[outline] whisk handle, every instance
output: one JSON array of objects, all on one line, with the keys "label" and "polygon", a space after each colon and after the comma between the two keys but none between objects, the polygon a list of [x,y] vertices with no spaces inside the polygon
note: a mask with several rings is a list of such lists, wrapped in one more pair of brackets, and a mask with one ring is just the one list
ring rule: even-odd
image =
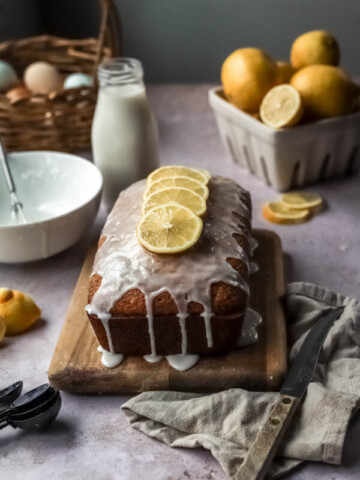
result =
[{"label": "whisk handle", "polygon": [[0,164],[2,168],[7,185],[10,193],[15,193],[15,187],[14,183],[9,167],[5,151],[2,140],[0,135]]}]

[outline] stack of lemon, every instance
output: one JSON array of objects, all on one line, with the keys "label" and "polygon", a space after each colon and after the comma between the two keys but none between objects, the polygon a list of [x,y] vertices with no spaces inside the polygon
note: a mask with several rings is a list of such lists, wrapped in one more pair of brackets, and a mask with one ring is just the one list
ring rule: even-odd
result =
[{"label": "stack of lemon", "polygon": [[261,119],[266,124],[274,128],[289,127],[298,124],[303,117],[312,120],[334,117],[351,113],[358,108],[359,88],[343,70],[338,67],[340,56],[340,50],[336,38],[329,32],[318,30],[303,34],[295,40],[291,48],[290,57],[290,62],[274,61],[265,51],[255,48],[246,48],[238,49],[229,56],[222,65],[221,78],[226,98],[237,107]]},{"label": "stack of lemon", "polygon": [[263,217],[270,222],[285,225],[292,225],[302,223],[308,220],[317,212],[322,209],[323,201],[321,197],[315,193],[303,191],[295,192],[283,194],[279,200],[275,202],[268,202],[263,205]]},{"label": "stack of lemon", "polygon": [[136,232],[139,243],[148,250],[155,253],[170,254],[179,253],[192,247],[199,239],[203,225],[201,217],[206,211],[206,201],[209,195],[209,191],[207,185],[211,177],[207,170],[178,166],[164,166],[152,172],[148,177],[142,205],[142,217],[138,223]]}]

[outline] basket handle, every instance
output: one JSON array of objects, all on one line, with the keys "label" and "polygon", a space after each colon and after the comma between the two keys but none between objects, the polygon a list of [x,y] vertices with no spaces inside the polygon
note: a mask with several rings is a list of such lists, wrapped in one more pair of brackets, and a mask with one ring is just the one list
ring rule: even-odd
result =
[{"label": "basket handle", "polygon": [[[98,37],[98,46],[95,58],[93,74],[94,83],[96,84],[97,80],[97,71],[101,58],[103,49],[105,44],[105,40],[108,40],[109,45],[114,56],[118,56],[122,54],[123,45],[121,24],[118,18],[114,4],[112,0],[99,0],[101,11],[101,16],[100,27]],[[119,41],[120,43],[120,49],[119,46]]]}]

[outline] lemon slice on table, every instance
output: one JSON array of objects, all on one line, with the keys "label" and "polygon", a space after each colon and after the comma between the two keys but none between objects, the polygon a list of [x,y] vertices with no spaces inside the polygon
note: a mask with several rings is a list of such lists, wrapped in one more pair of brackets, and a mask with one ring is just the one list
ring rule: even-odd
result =
[{"label": "lemon slice on table", "polygon": [[294,210],[290,208],[282,202],[267,202],[263,207],[263,214],[264,218],[270,222],[274,223],[283,224],[295,224],[302,223],[308,220],[310,216],[310,211],[307,209],[298,210]]},{"label": "lemon slice on table", "polygon": [[197,180],[201,183],[205,185],[208,183],[210,174],[206,175],[203,171],[196,169],[188,167],[180,166],[165,166],[159,168],[155,170],[148,176],[147,181],[147,186],[154,182],[160,179],[167,177],[185,176]]},{"label": "lemon slice on table", "polygon": [[298,91],[288,84],[284,84],[271,88],[262,101],[260,108],[260,116],[263,122],[267,125],[274,128],[279,128],[293,126],[299,122],[303,113],[303,109],[301,97]]},{"label": "lemon slice on table", "polygon": [[186,188],[174,187],[170,187],[155,192],[145,199],[142,206],[142,213],[143,215],[156,206],[167,204],[172,204],[184,206],[188,208],[197,215],[202,216],[206,211],[206,203],[205,199],[195,192]]},{"label": "lemon slice on table", "polygon": [[319,195],[309,192],[301,191],[296,192],[292,192],[281,195],[281,201],[290,208],[298,210],[309,209],[316,209],[322,206],[323,200]]},{"label": "lemon slice on table", "polygon": [[179,187],[186,188],[193,191],[198,194],[206,200],[209,195],[209,191],[207,186],[197,180],[193,179],[189,177],[181,176],[175,177],[167,177],[155,181],[149,185],[144,194],[144,200],[153,193],[162,189],[173,187]]},{"label": "lemon slice on table", "polygon": [[201,218],[192,212],[189,208],[180,205],[166,204],[154,208],[149,211],[142,217],[138,223],[136,231],[137,238],[140,244],[148,250],[155,253],[178,253],[188,249],[194,245],[200,237],[203,225]]}]

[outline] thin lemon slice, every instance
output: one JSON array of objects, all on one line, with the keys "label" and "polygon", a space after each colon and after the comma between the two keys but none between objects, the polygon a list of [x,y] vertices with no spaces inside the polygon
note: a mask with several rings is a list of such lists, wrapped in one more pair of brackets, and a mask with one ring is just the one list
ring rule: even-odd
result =
[{"label": "thin lemon slice", "polygon": [[211,175],[209,171],[208,170],[199,168],[200,169],[196,169],[199,171],[204,174],[207,178],[209,180],[211,179]]},{"label": "thin lemon slice", "polygon": [[288,84],[284,84],[271,88],[263,99],[260,108],[260,116],[263,122],[269,126],[275,128],[289,127],[298,123],[302,117],[303,109],[301,97],[298,91]]},{"label": "thin lemon slice", "polygon": [[139,243],[148,250],[155,253],[171,254],[181,252],[190,248],[197,242],[201,234],[203,223],[201,219],[188,208],[183,206],[177,205],[167,204],[153,208],[142,217],[137,226],[136,232]]},{"label": "thin lemon slice", "polygon": [[206,203],[205,199],[193,191],[185,188],[175,187],[170,187],[155,192],[145,199],[142,206],[142,213],[143,215],[156,206],[167,204],[173,204],[185,206],[195,213],[195,214],[200,216],[204,214],[206,210]]},{"label": "thin lemon slice", "polygon": [[202,171],[193,168],[181,166],[165,166],[159,168],[151,173],[148,177],[147,182],[148,185],[158,180],[166,177],[183,176],[189,177],[193,179],[198,180],[200,183],[207,184],[209,180],[207,175]]},{"label": "thin lemon slice", "polygon": [[265,219],[273,223],[284,224],[295,224],[302,223],[306,221],[310,218],[310,212],[308,209],[298,210],[294,210],[290,208],[281,202],[267,202],[263,207],[263,215]]},{"label": "thin lemon slice", "polygon": [[322,198],[318,195],[314,193],[302,191],[292,192],[281,195],[281,201],[290,208],[298,210],[307,209],[316,209],[320,208],[323,202]]},{"label": "thin lemon slice", "polygon": [[207,186],[192,178],[183,176],[179,176],[175,177],[166,177],[162,179],[157,180],[149,185],[144,194],[144,200],[153,193],[162,189],[173,187],[177,187],[186,188],[193,191],[198,194],[206,200],[209,195],[209,191]]}]

